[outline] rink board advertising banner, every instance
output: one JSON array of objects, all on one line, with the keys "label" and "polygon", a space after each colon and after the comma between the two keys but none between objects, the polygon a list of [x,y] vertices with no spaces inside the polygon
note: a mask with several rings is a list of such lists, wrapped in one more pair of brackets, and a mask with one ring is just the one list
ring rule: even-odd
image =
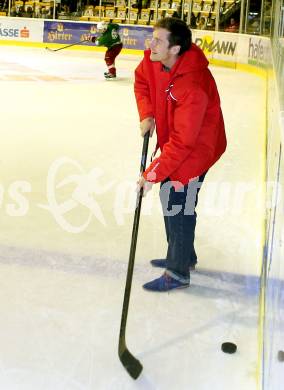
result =
[{"label": "rink board advertising banner", "polygon": [[256,66],[262,68],[266,68],[267,66],[271,61],[271,56],[270,47],[271,47],[269,38],[263,37],[251,37],[253,36],[246,38],[248,39],[247,46],[247,50],[248,64]]},{"label": "rink board advertising banner", "polygon": [[[91,34],[97,34],[96,23],[84,22],[54,21],[45,21],[44,26],[43,41],[46,43],[52,43],[71,44],[85,39]],[[216,58],[220,59],[226,57],[226,60],[234,61],[236,57],[238,36],[230,34],[217,34],[214,32],[195,31],[193,33],[193,42],[197,44],[205,53],[210,58]],[[120,35],[125,49],[143,50],[148,47],[152,36],[153,27],[125,25],[120,25]],[[88,42],[83,45],[93,46],[93,43]]]},{"label": "rink board advertising banner", "polygon": [[236,61],[238,46],[238,34],[227,34],[210,31],[204,31],[192,30],[192,40],[197,46],[201,48],[207,57],[208,58],[213,59],[223,60],[231,62],[235,62]]},{"label": "rink board advertising banner", "polygon": [[[48,43],[52,43],[71,44],[87,38],[90,34],[94,35],[97,34],[96,23],[64,22],[60,21],[45,21],[44,25],[43,42]],[[152,28],[121,25],[119,32],[125,49],[143,50],[147,47],[152,35]],[[94,46],[94,44],[90,42],[87,42],[82,45]]]},{"label": "rink board advertising banner", "polygon": [[43,21],[32,20],[28,19],[16,18],[10,19],[5,17],[0,19],[0,40],[26,41],[29,42],[42,42],[43,38]]},{"label": "rink board advertising banner", "polygon": [[120,35],[123,42],[124,48],[130,49],[141,50],[148,48],[152,37],[152,28],[143,27],[135,26],[121,26],[120,29]]},{"label": "rink board advertising banner", "polygon": [[[96,24],[84,23],[69,22],[55,21],[44,21],[43,42],[48,43],[53,43],[70,44],[86,39],[90,34],[94,35],[97,31],[96,28]],[[92,43],[87,42],[83,45],[93,45]]]}]

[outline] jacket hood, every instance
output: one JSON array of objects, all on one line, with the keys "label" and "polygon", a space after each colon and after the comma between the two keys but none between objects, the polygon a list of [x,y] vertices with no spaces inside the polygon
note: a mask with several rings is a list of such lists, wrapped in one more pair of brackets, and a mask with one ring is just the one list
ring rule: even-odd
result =
[{"label": "jacket hood", "polygon": [[[196,44],[192,43],[190,49],[185,52],[179,57],[177,61],[172,68],[170,72],[172,74],[178,75],[193,72],[199,71],[208,67],[209,62],[203,52]],[[151,62],[150,57],[151,50],[147,49],[144,53],[145,57]]]},{"label": "jacket hood", "polygon": [[190,48],[189,50],[188,50],[180,56],[174,66],[172,67],[171,72],[177,75],[193,72],[199,71],[208,67],[209,62],[201,49],[193,43]]}]

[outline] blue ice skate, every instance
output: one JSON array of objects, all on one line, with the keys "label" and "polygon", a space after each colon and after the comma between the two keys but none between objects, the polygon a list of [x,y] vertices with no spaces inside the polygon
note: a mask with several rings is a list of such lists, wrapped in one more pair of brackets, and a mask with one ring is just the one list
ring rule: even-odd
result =
[{"label": "blue ice skate", "polygon": [[173,278],[165,272],[162,276],[149,282],[144,284],[143,287],[145,290],[157,292],[166,292],[175,289],[180,289],[189,287],[189,282],[182,282],[179,280]]}]

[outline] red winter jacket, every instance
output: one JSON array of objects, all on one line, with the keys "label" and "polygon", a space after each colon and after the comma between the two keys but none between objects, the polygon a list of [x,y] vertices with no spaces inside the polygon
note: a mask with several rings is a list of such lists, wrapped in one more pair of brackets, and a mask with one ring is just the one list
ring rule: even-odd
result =
[{"label": "red winter jacket", "polygon": [[206,172],[220,157],[226,149],[226,139],[222,112],[220,106],[220,100],[216,85],[212,75],[208,68],[208,62],[204,54],[196,45],[192,44],[191,48],[180,56],[169,72],[164,71],[163,66],[160,62],[151,62],[149,49],[144,52],[144,58],[135,70],[135,83],[134,87],[140,120],[150,117],[155,117],[158,146],[161,150],[160,156],[153,161],[144,173],[145,180],[156,182],[160,182],[169,177],[173,181],[177,181],[185,185],[189,180]]}]

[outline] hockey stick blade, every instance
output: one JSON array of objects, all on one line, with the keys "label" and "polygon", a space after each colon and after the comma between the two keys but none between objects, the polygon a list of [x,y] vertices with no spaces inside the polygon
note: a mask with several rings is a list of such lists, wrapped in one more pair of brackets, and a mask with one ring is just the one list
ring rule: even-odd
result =
[{"label": "hockey stick blade", "polygon": [[126,347],[124,350],[119,352],[119,357],[122,364],[133,379],[137,379],[142,371],[143,367],[139,360],[134,357],[129,351]]}]

